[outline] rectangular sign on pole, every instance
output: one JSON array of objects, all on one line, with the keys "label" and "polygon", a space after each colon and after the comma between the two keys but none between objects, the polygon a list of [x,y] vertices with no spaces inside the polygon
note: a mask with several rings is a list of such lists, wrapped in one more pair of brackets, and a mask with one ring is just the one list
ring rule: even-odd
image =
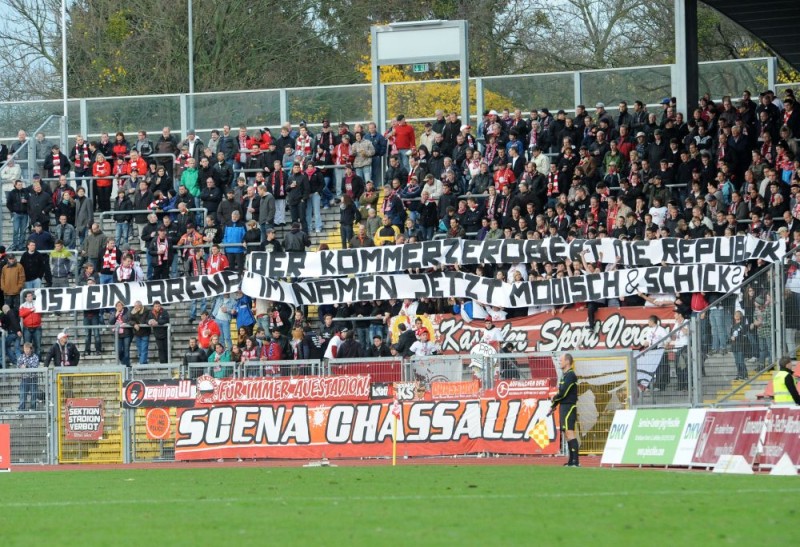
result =
[{"label": "rectangular sign on pole", "polygon": [[429,64],[427,63],[422,63],[418,64],[414,64],[411,70],[415,73],[423,73],[428,72],[429,68]]},{"label": "rectangular sign on pole", "polygon": [[11,456],[10,431],[10,424],[0,424],[0,472],[10,472]]},{"label": "rectangular sign on pole", "polygon": [[66,400],[65,409],[65,424],[66,428],[65,435],[65,440],[97,440],[101,439],[103,435],[104,417],[104,403],[103,399],[97,398],[74,398]]}]

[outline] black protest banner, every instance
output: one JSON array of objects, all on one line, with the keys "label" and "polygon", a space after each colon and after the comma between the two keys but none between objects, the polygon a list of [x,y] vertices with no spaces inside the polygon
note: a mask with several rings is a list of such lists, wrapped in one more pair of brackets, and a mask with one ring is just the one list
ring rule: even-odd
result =
[{"label": "black protest banner", "polygon": [[690,240],[671,238],[646,241],[626,241],[610,238],[591,240],[574,239],[568,242],[559,237],[536,240],[475,240],[447,239],[378,247],[310,252],[254,252],[247,260],[247,271],[266,277],[318,278],[383,273],[410,272],[438,268],[445,265],[499,264],[556,262],[565,260],[598,262],[640,267],[668,264],[678,265],[697,264],[736,264],[759,258],[774,263],[785,254],[784,242],[764,241],[748,235],[726,238],[721,237]]},{"label": "black protest banner", "polygon": [[240,282],[240,277],[236,272],[224,271],[216,274],[194,277],[185,277],[165,280],[72,287],[39,289],[34,290],[36,312],[63,312],[113,308],[119,300],[124,306],[129,307],[139,300],[143,305],[152,305],[156,300],[166,305],[205,298],[211,298],[237,290]]},{"label": "black protest banner", "polygon": [[352,302],[393,299],[446,298],[452,297],[472,299],[480,303],[510,308],[537,306],[558,306],[581,302],[629,296],[639,293],[728,292],[743,282],[745,266],[709,264],[694,264],[624,269],[607,272],[529,282],[509,283],[460,272],[441,272],[418,274],[381,274],[342,278],[332,278],[290,283],[246,272],[242,280],[242,291],[251,297],[283,302],[295,305],[317,305],[334,302]]}]

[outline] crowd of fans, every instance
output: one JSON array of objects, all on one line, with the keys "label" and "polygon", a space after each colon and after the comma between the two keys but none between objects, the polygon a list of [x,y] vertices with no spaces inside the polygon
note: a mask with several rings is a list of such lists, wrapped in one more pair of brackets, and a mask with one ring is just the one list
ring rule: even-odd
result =
[{"label": "crowd of fans", "polygon": [[[649,112],[641,101],[621,102],[613,115],[599,102],[591,114],[580,104],[572,114],[541,109],[485,111],[475,129],[452,114],[436,111],[434,120],[416,129],[400,114],[382,134],[374,123],[332,126],[325,118],[317,135],[303,122],[296,128],[286,122],[275,135],[268,128],[212,131],[206,143],[191,129],[179,140],[167,126],[154,141],[143,130],[131,141],[121,131],[90,142],[79,136],[66,152],[40,134],[30,140],[23,131],[10,149],[0,148],[1,178],[9,186],[4,203],[13,221],[13,238],[7,250],[0,247],[0,289],[5,302],[2,327],[7,331],[6,355],[13,363],[21,353],[18,339],[31,342],[35,354],[41,353],[41,319],[19,296],[25,288],[134,281],[243,270],[245,254],[254,250],[305,251],[312,245],[308,234],[323,231],[321,209],[338,208],[342,248],[400,244],[443,237],[484,239],[605,238],[648,240],[666,237],[695,238],[747,233],[794,247],[800,242],[800,161],[797,155],[800,113],[791,89],[780,98],[765,90],[755,103],[747,90],[736,100],[726,96],[718,104],[705,95],[686,117],[671,98],[664,99],[659,112]],[[391,317],[441,312],[459,313],[467,319],[500,319],[557,309],[502,309],[462,300],[423,299],[416,302],[335,303],[319,307],[317,318],[282,305],[235,294],[190,304],[190,321],[201,320],[187,360],[220,363],[329,357],[334,347],[339,355],[412,354],[411,345],[429,331],[409,328],[415,339],[411,344],[389,345],[387,326]],[[146,362],[151,330],[161,352],[169,316],[159,304],[148,310],[135,308],[84,312],[84,325],[111,324],[117,330],[120,362],[130,364],[130,346],[135,339],[140,362]],[[584,274],[618,266],[570,261],[478,267],[470,271],[511,282]],[[675,305],[682,318],[693,312],[692,295],[639,295],[617,301],[578,303],[588,309],[590,327],[599,306]],[[733,309],[729,321],[711,324],[717,351],[730,346]],[[114,217],[115,233],[103,233],[99,213]],[[27,153],[37,154],[38,172],[27,173]],[[235,344],[229,329],[234,318],[238,336]],[[226,374],[228,365],[216,364],[215,374]],[[281,239],[274,228],[292,225]],[[425,340],[419,351],[430,352],[433,342]],[[84,352],[90,352],[92,337],[86,336]],[[319,329],[312,331],[309,319],[319,321]],[[103,350],[95,332],[95,352]],[[718,295],[704,295],[707,306]]]}]

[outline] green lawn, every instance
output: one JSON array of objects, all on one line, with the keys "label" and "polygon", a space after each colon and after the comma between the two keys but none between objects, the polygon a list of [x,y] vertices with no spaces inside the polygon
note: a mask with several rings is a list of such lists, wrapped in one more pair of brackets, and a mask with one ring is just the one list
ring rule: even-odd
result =
[{"label": "green lawn", "polygon": [[12,473],[0,475],[0,541],[3,546],[56,545],[138,547],[157,545],[218,546],[259,545],[579,545],[589,547],[601,545],[762,545],[791,545],[795,540],[796,504],[800,483],[792,478],[763,476],[725,476],[702,473],[525,466],[402,466],[396,467],[170,469]]}]

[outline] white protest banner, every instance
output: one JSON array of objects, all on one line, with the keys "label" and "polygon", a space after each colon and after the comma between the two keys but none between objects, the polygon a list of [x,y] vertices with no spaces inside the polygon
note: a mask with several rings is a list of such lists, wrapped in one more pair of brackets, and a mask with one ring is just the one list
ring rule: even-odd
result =
[{"label": "white protest banner", "polygon": [[624,269],[601,273],[511,284],[462,272],[440,272],[421,274],[382,274],[343,278],[332,278],[290,283],[246,272],[242,280],[242,291],[251,297],[283,302],[295,305],[317,305],[334,302],[354,302],[391,299],[448,298],[467,298],[481,303],[509,308],[549,305],[557,306],[633,295],[639,293],[728,292],[743,282],[745,266],[709,264],[688,265]]},{"label": "white protest banner", "polygon": [[165,305],[205,298],[211,298],[237,290],[240,282],[240,277],[236,272],[224,271],[216,274],[197,277],[184,277],[164,280],[70,287],[39,289],[34,290],[36,312],[63,312],[113,308],[117,301],[121,301],[128,308],[138,301],[147,306],[152,305],[156,300]]},{"label": "white protest banner", "polygon": [[576,239],[568,242],[559,237],[536,240],[497,239],[480,241],[475,240],[447,239],[387,246],[313,252],[253,252],[247,259],[247,271],[266,277],[318,278],[351,275],[404,272],[437,268],[443,265],[464,265],[556,262],[566,260],[580,261],[583,257],[588,261],[642,267],[666,264],[682,265],[691,264],[732,264],[754,259],[761,259],[771,262],[779,261],[785,253],[785,246],[782,242],[761,240],[750,236],[736,236],[728,238],[719,237],[690,240],[669,238],[647,241],[626,241],[610,238],[591,240]]}]

